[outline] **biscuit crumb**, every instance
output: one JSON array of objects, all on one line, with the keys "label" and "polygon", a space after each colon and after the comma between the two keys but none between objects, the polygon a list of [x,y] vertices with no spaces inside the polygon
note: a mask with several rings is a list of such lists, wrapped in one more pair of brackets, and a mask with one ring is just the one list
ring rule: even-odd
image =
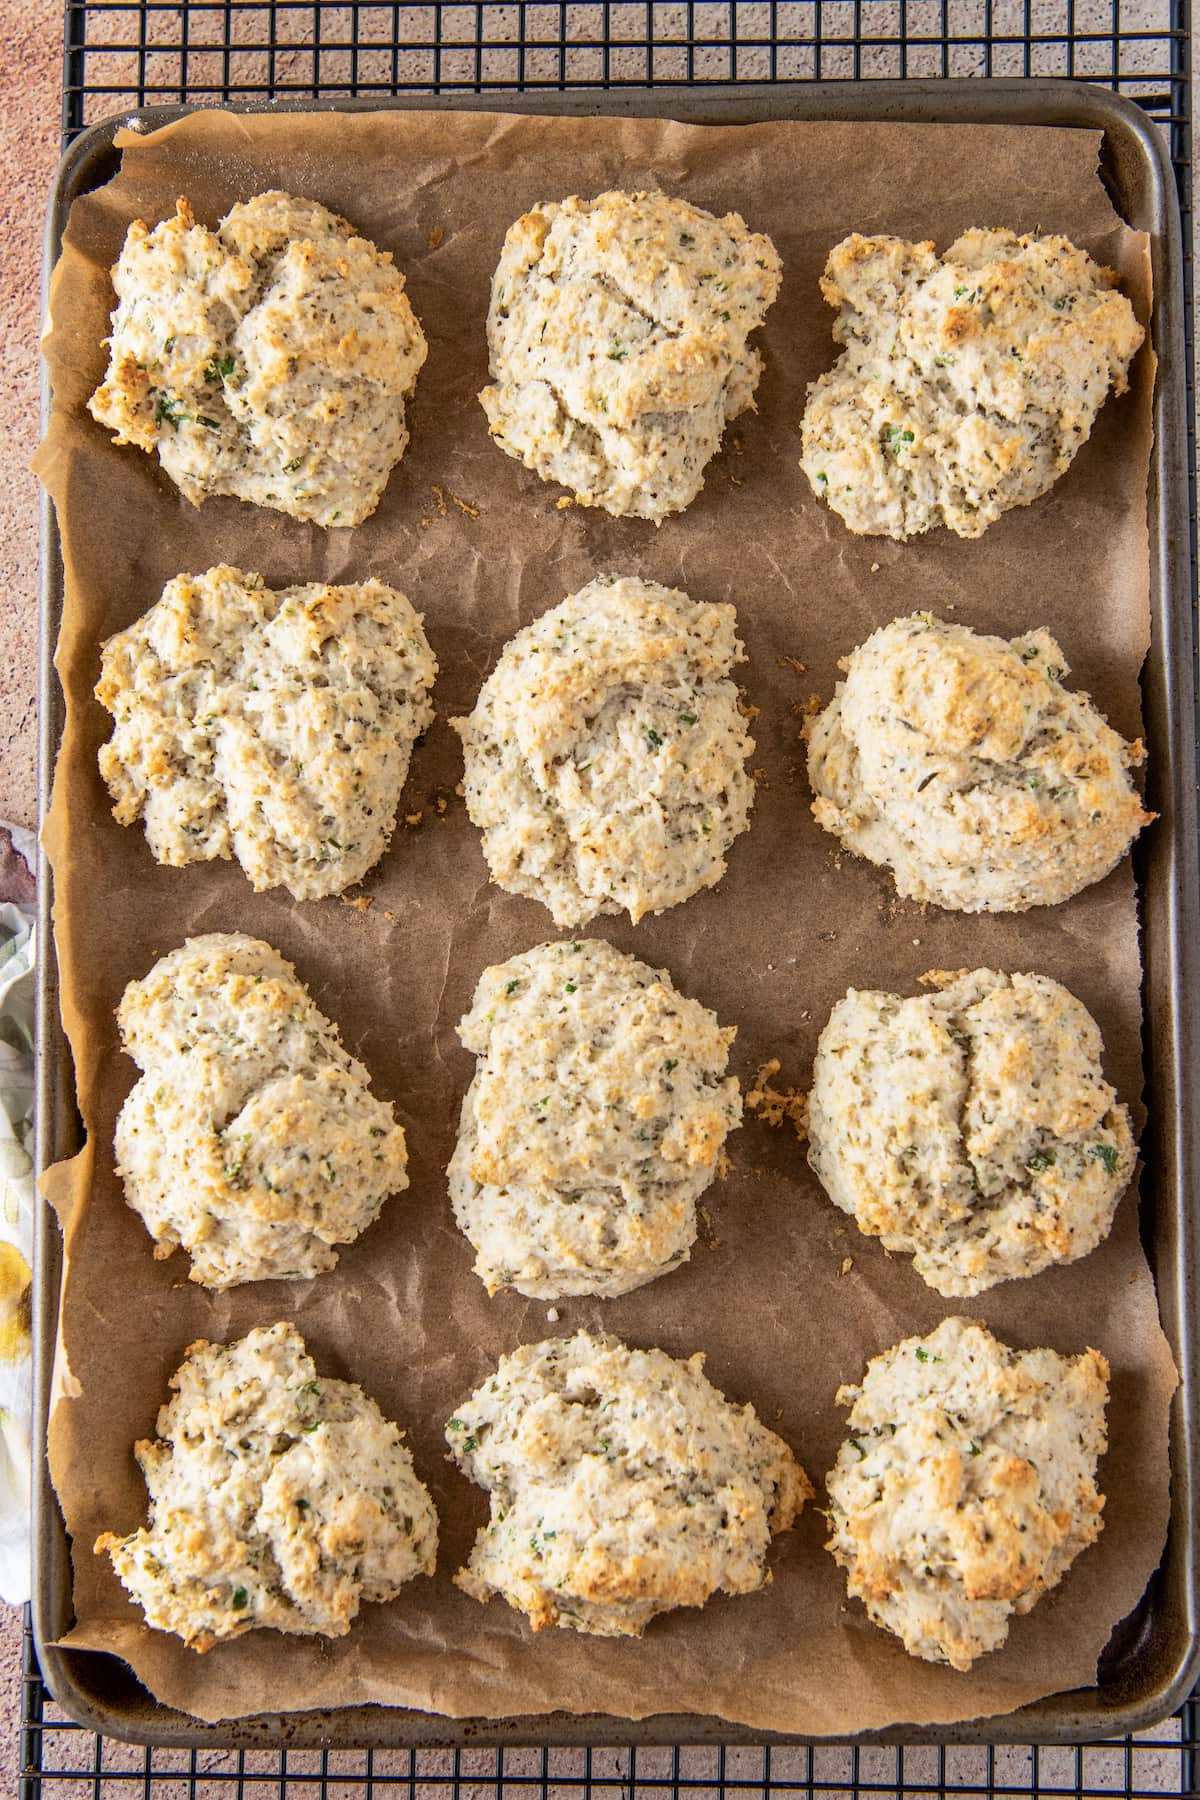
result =
[{"label": "biscuit crumb", "polygon": [[849,1256],[845,1256],[842,1261],[839,1270],[839,1277],[843,1277],[850,1272],[853,1267],[853,1259]]},{"label": "biscuit crumb", "polygon": [[422,517],[418,522],[420,528],[425,528],[448,515],[444,489],[440,485],[432,484],[431,489],[435,499],[435,511]]},{"label": "biscuit crumb", "polygon": [[549,1323],[557,1323],[560,1319],[560,1313],[558,1307],[550,1307],[547,1311],[546,1317]]},{"label": "biscuit crumb", "polygon": [[343,905],[364,914],[369,910],[373,902],[373,897],[368,895],[360,895],[353,898],[344,895],[340,897]]},{"label": "biscuit crumb", "polygon": [[771,1085],[773,1077],[779,1073],[781,1065],[777,1058],[771,1058],[760,1067],[751,1087],[745,1092],[744,1105],[770,1128],[776,1128],[787,1118],[801,1141],[807,1138],[807,1122],[808,1100],[806,1094],[793,1088],[776,1089]]},{"label": "biscuit crumb", "polygon": [[790,668],[796,675],[801,675],[807,672],[807,666],[797,658],[790,656],[776,658],[776,666],[782,669]]},{"label": "biscuit crumb", "polygon": [[706,1207],[702,1205],[697,1208],[699,1227],[698,1235],[706,1249],[713,1250],[719,1247],[721,1240],[715,1233],[711,1216]]},{"label": "biscuit crumb", "polygon": [[572,496],[565,495],[559,497],[556,503],[557,510],[565,510],[569,508],[574,504],[574,500]]},{"label": "biscuit crumb", "polygon": [[442,226],[435,226],[430,232],[428,238],[428,248],[431,250],[438,248],[442,242],[444,237],[444,232]]}]

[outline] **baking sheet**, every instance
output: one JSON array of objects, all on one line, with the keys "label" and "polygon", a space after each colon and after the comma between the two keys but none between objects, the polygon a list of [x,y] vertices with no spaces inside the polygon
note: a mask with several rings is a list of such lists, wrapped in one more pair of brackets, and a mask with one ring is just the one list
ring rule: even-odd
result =
[{"label": "baking sheet", "polygon": [[[1027,128],[773,125],[737,128],[431,114],[191,119],[135,147],[118,183],[77,204],[52,302],[55,416],[40,462],[62,520],[69,584],[59,656],[69,713],[48,840],[55,865],[64,1005],[92,1147],[51,1183],[69,1232],[63,1349],[78,1396],[57,1406],[50,1431],[54,1474],[78,1545],[140,1518],[145,1497],[132,1458],[187,1342],[293,1315],[325,1371],[357,1378],[406,1424],[443,1518],[442,1571],[328,1646],[250,1637],[198,1660],[142,1626],[104,1565],[81,1548],[72,1643],[116,1651],[159,1697],[205,1717],[371,1700],[490,1715],[563,1707],[639,1716],[668,1709],[714,1712],[757,1728],[823,1733],[977,1716],[1090,1680],[1111,1624],[1135,1603],[1160,1551],[1166,1519],[1166,1406],[1173,1378],[1128,1197],[1110,1243],[1084,1264],[984,1296],[969,1308],[1014,1343],[1100,1344],[1114,1364],[1107,1532],[1062,1587],[968,1678],[912,1662],[847,1603],[815,1508],[776,1550],[767,1593],[658,1621],[640,1646],[530,1633],[500,1602],[482,1610],[449,1586],[486,1501],[440,1461],[443,1418],[504,1349],[548,1332],[544,1305],[483,1294],[451,1219],[442,1174],[470,1061],[452,1034],[482,965],[554,934],[542,909],[495,892],[453,787],[461,765],[444,717],[466,709],[504,639],[599,569],[617,567],[738,603],[762,777],[754,823],[721,887],[662,919],[592,928],[657,963],[741,1028],[734,1063],[746,1081],[769,1053],[801,1084],[828,1007],[850,983],[911,989],[923,968],[981,962],[1041,968],[1071,984],[1102,1022],[1111,1074],[1131,1101],[1138,1094],[1138,949],[1129,869],[1046,916],[972,921],[895,906],[884,877],[838,854],[808,816],[796,717],[810,690],[829,695],[836,659],[884,619],[922,604],[987,630],[1048,624],[1119,730],[1137,734],[1137,672],[1148,637],[1145,508],[1151,360],[1140,357],[1132,396],[1110,405],[1068,479],[1034,509],[1002,520],[980,544],[856,542],[813,501],[796,466],[803,388],[832,354],[815,281],[829,246],[851,228],[950,238],[970,222],[1063,229],[1120,271],[1147,317],[1145,241],[1119,227],[1094,175],[1098,134]],[[237,559],[273,581],[382,575],[414,598],[442,664],[438,724],[415,758],[404,810],[424,815],[368,881],[369,911],[252,896],[236,869],[165,871],[109,820],[93,758],[106,721],[89,697],[101,638],[144,611],[171,573]],[[353,533],[321,533],[223,500],[187,509],[143,456],[113,449],[79,411],[101,371],[110,263],[132,216],[162,217],[182,191],[211,222],[235,199],[274,184],[317,195],[397,254],[432,346],[412,410],[413,445],[374,519]],[[413,1185],[331,1275],[304,1289],[262,1285],[218,1300],[186,1285],[180,1263],[157,1265],[111,1174],[111,1123],[134,1072],[115,1052],[111,1011],[126,980],[190,931],[238,926],[278,942],[392,1098],[410,1135]],[[473,394],[484,380],[486,287],[506,224],[539,197],[549,167],[553,194],[657,183],[772,232],[785,260],[785,291],[768,319],[759,415],[739,422],[698,503],[660,528],[573,509],[490,446]],[[952,1310],[823,1201],[794,1138],[749,1123],[731,1143],[736,1172],[708,1197],[713,1229],[682,1272],[616,1303],[563,1302],[560,1330],[591,1322],[680,1354],[706,1347],[712,1378],[786,1435],[816,1477],[829,1467],[842,1431],[832,1392],[876,1350]]]}]

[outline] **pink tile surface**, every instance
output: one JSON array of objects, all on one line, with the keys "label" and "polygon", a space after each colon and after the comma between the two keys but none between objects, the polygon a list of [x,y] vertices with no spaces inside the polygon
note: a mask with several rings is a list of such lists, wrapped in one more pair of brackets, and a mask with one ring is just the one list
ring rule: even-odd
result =
[{"label": "pink tile surface", "polygon": [[44,204],[60,149],[62,11],[56,0],[10,0],[0,11],[0,231],[6,251],[0,261],[0,410],[0,816],[31,827],[36,813],[37,486],[27,467],[38,437],[38,371],[39,285]]},{"label": "pink tile surface", "polygon": [[[0,12],[0,232],[5,248],[0,263],[0,448],[0,816],[32,826],[36,812],[37,487],[27,467],[38,437],[38,373],[39,281],[44,203],[58,155],[60,125],[61,7],[55,0],[11,0]],[[15,1794],[17,1786],[21,1635],[20,1613],[0,1604],[0,1794]]]}]

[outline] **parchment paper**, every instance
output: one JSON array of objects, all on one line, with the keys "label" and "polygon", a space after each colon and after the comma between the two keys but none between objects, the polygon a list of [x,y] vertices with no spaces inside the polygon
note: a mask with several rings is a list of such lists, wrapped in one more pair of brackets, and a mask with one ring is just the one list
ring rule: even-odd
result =
[{"label": "parchment paper", "polygon": [[[806,699],[831,694],[837,659],[888,618],[921,606],[1008,635],[1045,623],[1120,731],[1139,734],[1137,672],[1148,641],[1146,504],[1151,354],[1139,356],[1131,395],[1105,407],[1092,440],[1051,495],[966,544],[939,532],[905,546],[855,538],[811,497],[797,464],[804,388],[833,354],[817,279],[829,248],[851,229],[950,239],[969,224],[1062,230],[1120,271],[1143,319],[1148,315],[1146,243],[1118,222],[1096,178],[1097,134],[1047,129],[792,125],[712,129],[651,122],[522,120],[506,115],[202,116],[125,145],[121,176],[75,206],[52,298],[54,417],[38,463],[62,520],[68,587],[58,661],[69,709],[50,822],[63,998],[89,1147],[50,1181],[69,1250],[51,1467],[75,1543],[75,1627],[66,1642],[117,1652],[160,1698],[209,1720],[253,1711],[380,1702],[462,1713],[711,1711],[753,1727],[824,1733],[987,1715],[1092,1679],[1111,1626],[1135,1605],[1161,1552],[1167,1512],[1167,1405],[1174,1377],[1129,1194],[1110,1240],[1082,1264],[998,1289],[965,1307],[1015,1345],[1100,1346],[1114,1365],[1105,1533],[1059,1588],[968,1676],[914,1661],[847,1602],[816,1505],[773,1551],[770,1589],[657,1620],[641,1644],[530,1630],[499,1600],[484,1609],[451,1586],[487,1503],[444,1459],[443,1421],[508,1348],[586,1324],[681,1355],[705,1348],[711,1379],[785,1435],[819,1482],[844,1432],[833,1392],[879,1350],[955,1310],[833,1208],[815,1184],[794,1134],[750,1121],[730,1143],[735,1170],[707,1196],[711,1226],[684,1269],[620,1301],[563,1303],[555,1326],[542,1303],[485,1295],[451,1215],[444,1180],[460,1098],[474,1065],[453,1032],[483,966],[556,934],[545,910],[493,888],[456,788],[462,763],[445,718],[467,710],[506,638],[601,569],[637,573],[737,604],[761,775],[752,826],[721,885],[656,920],[598,922],[593,931],[659,965],[739,1028],[733,1063],[745,1083],[771,1054],[790,1083],[806,1086],[817,1031],[848,984],[913,991],[923,970],[987,964],[1046,971],[1074,989],[1102,1022],[1110,1076],[1139,1102],[1139,947],[1129,866],[1068,904],[1020,918],[967,918],[895,904],[890,880],[839,850],[812,822],[798,731]],[[102,639],[142,614],[172,575],[227,559],[273,583],[378,576],[403,588],[422,612],[440,665],[437,724],[415,755],[403,812],[417,815],[367,882],[369,910],[253,894],[235,865],[168,871],[110,817],[95,758],[109,721],[91,697]],[[225,499],[190,509],[142,453],[113,447],[82,406],[102,372],[111,265],[134,216],[159,220],[183,192],[210,224],[236,200],[275,185],[324,200],[398,257],[431,347],[411,411],[412,447],[370,522],[329,533]],[[125,983],[191,932],[239,928],[280,946],[396,1107],[409,1137],[412,1185],[330,1274],[307,1284],[259,1284],[217,1298],[187,1283],[183,1256],[158,1264],[112,1173],[112,1125],[136,1072],[120,1053],[112,1015]],[[772,233],[785,261],[784,293],[768,317],[758,415],[741,420],[690,511],[660,527],[572,507],[490,444],[475,393],[485,380],[488,285],[506,226],[537,199],[658,184]],[[356,1379],[405,1425],[442,1519],[439,1570],[329,1644],[254,1633],[201,1659],[144,1625],[91,1542],[142,1520],[146,1494],[132,1458],[190,1341],[229,1338],[282,1316],[295,1319],[323,1373]]]}]

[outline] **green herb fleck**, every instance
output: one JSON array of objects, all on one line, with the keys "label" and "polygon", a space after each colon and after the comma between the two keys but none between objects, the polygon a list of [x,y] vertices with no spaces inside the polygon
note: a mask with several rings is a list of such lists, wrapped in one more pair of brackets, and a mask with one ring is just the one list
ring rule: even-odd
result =
[{"label": "green herb fleck", "polygon": [[1102,1162],[1107,1172],[1111,1174],[1116,1172],[1119,1158],[1117,1149],[1113,1146],[1105,1144],[1094,1144],[1089,1146],[1088,1154]]},{"label": "green herb fleck", "polygon": [[247,1590],[243,1586],[239,1586],[234,1589],[231,1601],[232,1610],[237,1611],[243,1610],[247,1607],[249,1599]]},{"label": "green herb fleck", "polygon": [[1056,1157],[1054,1152],[1046,1150],[1038,1150],[1031,1155],[1027,1162],[1027,1168],[1032,1172],[1041,1172],[1055,1164]]},{"label": "green herb fleck", "polygon": [[160,424],[168,423],[177,430],[179,423],[187,421],[191,416],[180,410],[183,402],[179,399],[165,396],[158,400],[155,413],[156,422]]},{"label": "green herb fleck", "polygon": [[626,359],[628,354],[628,349],[618,342],[614,342],[608,353],[608,360],[622,361]]}]

